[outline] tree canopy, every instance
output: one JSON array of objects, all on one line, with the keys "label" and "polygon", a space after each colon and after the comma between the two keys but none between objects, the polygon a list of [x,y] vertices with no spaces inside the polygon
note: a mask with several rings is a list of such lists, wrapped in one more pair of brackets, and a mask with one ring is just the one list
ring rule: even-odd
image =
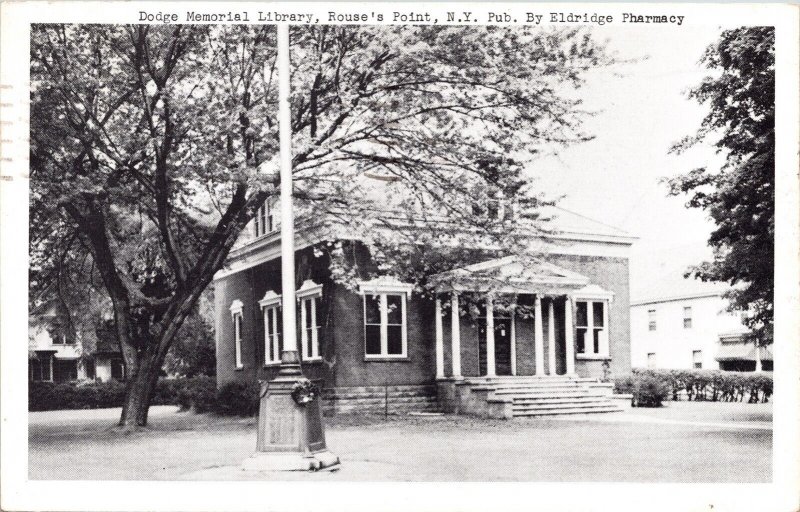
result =
[{"label": "tree canopy", "polygon": [[708,106],[709,110],[696,134],[676,144],[674,151],[681,151],[702,141],[711,140],[718,151],[725,155],[725,164],[719,169],[699,168],[670,180],[671,195],[689,194],[688,207],[705,209],[716,225],[708,241],[714,252],[714,258],[691,268],[688,274],[705,281],[727,282],[733,287],[727,294],[732,310],[745,312],[746,323],[752,330],[752,335],[763,344],[772,342],[774,275],[775,151],[775,36],[773,27],[746,27],[724,31],[718,41],[708,47],[702,59],[704,65],[715,72],[690,91],[689,97]]},{"label": "tree canopy", "polygon": [[[115,327],[130,378],[121,424],[146,424],[147,406],[158,372],[176,334],[260,205],[275,197],[279,178],[277,166],[275,31],[273,26],[176,26],[34,25],[31,34],[31,216],[32,287],[46,283],[63,263],[88,264],[113,305]],[[462,235],[446,244],[448,262],[458,259],[458,248],[471,245],[463,234],[492,238],[493,246],[515,252],[529,246],[524,241],[547,230],[536,209],[548,200],[532,185],[525,171],[545,149],[590,139],[579,127],[584,113],[575,94],[588,70],[612,61],[586,28],[548,29],[526,27],[300,26],[291,29],[293,170],[299,217],[335,217],[363,235],[387,265],[392,257],[427,265],[431,242],[456,232]],[[387,239],[370,240],[390,208],[405,223],[422,221],[421,229],[386,231]],[[512,198],[525,214],[514,217],[496,214]]]}]

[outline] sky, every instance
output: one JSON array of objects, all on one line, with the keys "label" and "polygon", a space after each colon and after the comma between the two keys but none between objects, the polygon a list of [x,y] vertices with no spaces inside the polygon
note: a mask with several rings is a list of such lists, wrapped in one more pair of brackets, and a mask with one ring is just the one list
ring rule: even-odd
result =
[{"label": "sky", "polygon": [[698,26],[596,29],[596,36],[608,39],[609,49],[628,62],[589,75],[581,94],[587,108],[598,113],[585,121],[585,128],[597,138],[592,141],[567,148],[540,161],[531,172],[551,196],[565,195],[559,206],[622,229],[639,238],[630,251],[631,299],[644,296],[651,284],[666,277],[679,278],[685,268],[711,256],[706,240],[714,226],[704,211],[685,208],[686,197],[667,197],[667,186],[660,180],[702,166],[719,166],[722,159],[709,145],[696,147],[682,155],[668,154],[672,144],[697,130],[707,108],[687,98],[686,91],[711,73],[698,63],[705,48],[719,37],[721,27]]}]

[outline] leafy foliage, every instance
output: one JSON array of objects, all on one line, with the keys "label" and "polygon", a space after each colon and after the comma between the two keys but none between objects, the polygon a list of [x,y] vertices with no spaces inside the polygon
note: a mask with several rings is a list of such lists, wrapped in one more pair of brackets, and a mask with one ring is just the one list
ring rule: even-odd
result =
[{"label": "leafy foliage", "polygon": [[708,139],[715,139],[714,146],[727,157],[725,163],[719,170],[699,168],[669,181],[672,195],[690,194],[688,206],[706,210],[717,226],[708,241],[714,252],[714,259],[694,267],[687,273],[705,281],[723,281],[734,286],[727,295],[731,309],[746,312],[745,322],[753,331],[753,336],[762,344],[772,343],[774,275],[775,129],[775,72],[774,27],[744,27],[723,32],[719,40],[707,49],[702,62],[715,72],[689,93],[691,98],[708,105],[709,111],[696,134],[683,140],[673,148],[677,152]]},{"label": "leafy foliage", "polygon": [[[202,294],[261,205],[274,199],[277,185],[275,31],[269,26],[34,25],[31,34],[31,252],[33,261],[31,281],[37,287],[60,274],[88,272],[113,305],[114,326],[131,379],[121,423],[145,425],[148,400],[170,346]],[[434,270],[454,267],[467,258],[461,247],[492,247],[505,254],[530,252],[530,239],[548,232],[538,207],[549,203],[524,172],[543,151],[591,138],[579,129],[584,113],[575,94],[586,71],[612,61],[585,29],[544,30],[527,27],[425,27],[315,26],[291,28],[293,175],[300,227],[321,229],[325,238],[336,241],[344,233],[362,238],[382,270],[420,282]],[[348,283],[361,272],[337,243],[318,249],[328,253],[335,278]]]},{"label": "leafy foliage", "polygon": [[619,376],[615,378],[615,391],[620,393],[631,392],[636,386],[637,381],[644,379],[654,379],[664,384],[669,391],[670,400],[679,400],[684,396],[687,400],[702,401],[743,401],[746,397],[749,403],[767,402],[773,393],[773,381],[772,374],[768,372],[738,372],[715,370],[692,369],[688,370],[678,369],[654,369],[634,368],[631,376]]},{"label": "leafy foliage", "polygon": [[632,406],[637,407],[661,407],[664,400],[667,399],[669,392],[668,386],[661,380],[649,375],[642,375],[633,380],[632,393]]},{"label": "leafy foliage", "polygon": [[252,382],[245,383],[237,382],[230,382],[221,386],[218,391],[216,397],[215,412],[221,415],[232,416],[253,416],[258,412],[259,402],[259,387],[258,383]]},{"label": "leafy foliage", "polygon": [[196,312],[189,315],[181,327],[165,359],[164,368],[168,375],[182,377],[209,376],[214,377],[216,373],[216,350],[213,329],[213,305],[205,293],[199,302]]}]

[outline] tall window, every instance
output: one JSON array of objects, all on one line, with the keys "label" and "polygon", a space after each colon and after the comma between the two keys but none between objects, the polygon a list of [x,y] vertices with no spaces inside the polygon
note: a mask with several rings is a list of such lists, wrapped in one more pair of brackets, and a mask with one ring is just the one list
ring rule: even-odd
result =
[{"label": "tall window", "polygon": [[693,357],[693,367],[696,369],[701,369],[702,367],[702,351],[698,350],[697,351],[693,351],[692,355]]},{"label": "tall window", "polygon": [[648,353],[647,356],[647,367],[650,368],[655,368],[656,366],[656,353]]},{"label": "tall window", "polygon": [[577,349],[578,354],[603,355],[608,355],[607,312],[607,306],[606,302],[600,301],[576,301],[576,315]]},{"label": "tall window", "polygon": [[301,300],[301,322],[302,326],[301,337],[301,341],[303,349],[303,360],[308,361],[322,359],[319,348],[321,324],[320,326],[319,315],[322,308],[320,296],[306,298]]},{"label": "tall window", "polygon": [[280,363],[281,349],[280,342],[280,338],[282,330],[282,312],[279,303],[264,309],[265,345],[265,364]]},{"label": "tall window", "polygon": [[692,306],[685,306],[683,309],[683,325],[684,329],[692,329]]},{"label": "tall window", "polygon": [[243,368],[242,353],[242,314],[243,306],[242,302],[238,300],[234,300],[230,308],[234,330],[234,338],[235,366],[237,370]]},{"label": "tall window", "polygon": [[370,357],[404,357],[406,353],[406,326],[405,322],[406,314],[406,293],[375,293],[364,295],[365,345],[365,356]]},{"label": "tall window", "polygon": [[651,309],[649,310],[648,311],[648,330],[651,331],[656,331],[657,326],[656,321],[656,311],[655,309]]},{"label": "tall window", "polygon": [[264,364],[275,364],[280,363],[281,349],[282,317],[281,296],[270,289],[259,302],[262,309],[264,320]]},{"label": "tall window", "polygon": [[300,330],[301,341],[302,357],[303,361],[312,361],[321,359],[320,343],[321,337],[322,290],[322,286],[310,280],[306,280],[297,291],[297,296],[300,303],[300,318],[301,332]]}]

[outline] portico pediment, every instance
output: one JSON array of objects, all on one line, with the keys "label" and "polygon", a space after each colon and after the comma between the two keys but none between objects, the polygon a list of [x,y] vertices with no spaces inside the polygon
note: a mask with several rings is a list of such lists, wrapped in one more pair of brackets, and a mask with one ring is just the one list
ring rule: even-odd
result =
[{"label": "portico pediment", "polygon": [[437,291],[443,292],[450,291],[493,291],[497,293],[529,293],[564,294],[587,287],[590,283],[589,277],[544,261],[521,261],[518,257],[510,256],[502,258],[490,260],[434,275],[432,279]]}]

